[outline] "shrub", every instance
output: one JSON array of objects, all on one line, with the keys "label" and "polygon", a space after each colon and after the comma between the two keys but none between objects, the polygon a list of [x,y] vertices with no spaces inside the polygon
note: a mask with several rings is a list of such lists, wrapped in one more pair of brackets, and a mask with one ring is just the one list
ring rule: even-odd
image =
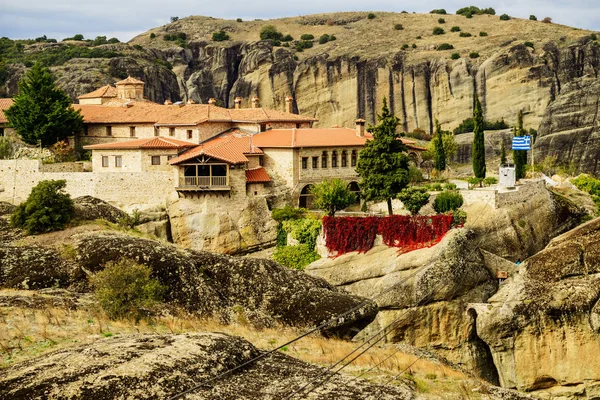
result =
[{"label": "shrub", "polygon": [[278,247],[273,254],[273,259],[277,262],[287,267],[299,270],[303,270],[307,265],[319,259],[321,257],[313,250],[312,250],[306,245],[301,244],[297,246],[290,246]]},{"label": "shrub", "polygon": [[440,35],[445,34],[445,30],[440,27],[435,27],[432,32],[434,36],[435,35]]},{"label": "shrub", "polygon": [[345,182],[338,178],[336,178],[329,180],[325,180],[313,186],[310,193],[314,196],[314,203],[315,207],[326,211],[329,216],[334,216],[335,212],[343,209],[355,202],[356,197],[348,188]]},{"label": "shrub", "polygon": [[541,21],[544,23],[552,23],[552,18],[548,17],[546,17]]},{"label": "shrub", "polygon": [[102,308],[111,319],[132,317],[138,322],[144,315],[144,308],[150,307],[161,300],[167,288],[151,277],[152,271],[150,267],[139,264],[131,260],[124,258],[116,262],[108,262],[103,270],[97,273],[92,279],[95,297]]},{"label": "shrub", "polygon": [[277,208],[273,209],[271,215],[273,219],[279,222],[284,222],[282,221],[290,220],[299,219],[304,217],[308,210],[301,208],[295,208],[287,205],[284,207],[279,209]]},{"label": "shrub", "polygon": [[453,45],[452,45],[448,43],[443,43],[439,45],[436,48],[437,51],[449,50],[454,49]]},{"label": "shrub", "polygon": [[450,57],[452,60],[456,60],[460,58],[460,54],[458,53],[452,53]]},{"label": "shrub", "polygon": [[329,37],[329,41],[335,41],[337,38],[336,39],[335,35],[330,35]]},{"label": "shrub", "polygon": [[495,15],[495,11],[492,7],[488,8],[481,9],[475,6],[469,6],[467,7],[463,7],[456,11],[457,16],[458,15],[463,15],[468,17],[469,18],[473,15],[482,15],[484,14]]},{"label": "shrub", "polygon": [[410,46],[414,49],[418,48],[416,47],[418,46],[414,43]]},{"label": "shrub", "polygon": [[218,32],[214,32],[212,35],[212,40],[215,41],[225,41],[230,39],[229,35],[226,32],[222,30]]},{"label": "shrub", "polygon": [[11,224],[16,227],[24,229],[29,234],[44,233],[63,229],[72,218],[74,207],[70,195],[64,192],[66,185],[66,180],[44,180],[39,183],[33,188],[26,201],[20,204],[11,216]]},{"label": "shrub", "polygon": [[431,10],[430,13],[435,14],[439,14],[446,15],[447,13],[445,9],[433,9],[435,10]]},{"label": "shrub", "polygon": [[442,187],[441,183],[437,182],[430,184],[430,186],[431,190],[436,191],[442,191]]},{"label": "shrub", "polygon": [[149,37],[151,38],[149,39],[155,39],[156,38],[156,34],[152,32]]},{"label": "shrub", "polygon": [[284,36],[283,37],[281,40],[283,42],[289,42],[294,40],[292,36],[289,34],[288,34]]},{"label": "shrub", "polygon": [[492,184],[497,184],[498,182],[497,178],[493,177],[486,177],[483,181],[483,183],[487,186],[494,185]]},{"label": "shrub", "polygon": [[488,36],[488,33],[484,31],[481,31],[479,34],[480,37],[483,37]]},{"label": "shrub", "polygon": [[135,50],[142,51],[143,51],[143,47],[141,45],[137,44],[136,44],[132,46]]},{"label": "shrub", "polygon": [[471,37],[472,35],[470,33],[466,32],[460,32],[459,36],[462,37]]},{"label": "shrub", "polygon": [[315,249],[317,237],[320,235],[322,225],[320,220],[312,218],[303,218],[299,219],[283,221],[282,226],[285,232],[290,234],[292,238],[298,240],[300,244],[307,245],[310,250]]},{"label": "shrub", "polygon": [[413,165],[409,165],[408,174],[409,182],[413,184],[418,183],[423,181],[423,175],[421,169]]},{"label": "shrub", "polygon": [[482,178],[472,177],[471,177],[467,179],[467,181],[469,185],[469,189],[473,188],[476,185],[480,185],[483,180]]},{"label": "shrub", "polygon": [[407,44],[403,44],[401,48],[404,50],[408,49],[409,45]]},{"label": "shrub", "polygon": [[330,39],[329,35],[328,34],[324,34],[320,36],[319,40],[319,44],[323,44],[327,43]]},{"label": "shrub", "polygon": [[179,17],[177,16],[174,16],[170,17],[170,19],[171,23],[175,22],[179,20]]},{"label": "shrub", "polygon": [[240,23],[243,22],[242,18],[238,18],[237,17],[236,22]]},{"label": "shrub", "polygon": [[537,21],[537,17],[534,15],[530,15],[529,18],[530,19],[528,20]]},{"label": "shrub", "polygon": [[593,32],[590,36],[590,38],[592,41],[596,41],[598,38],[598,36],[594,33]]},{"label": "shrub", "polygon": [[304,41],[312,40],[314,39],[314,35],[310,34],[304,34],[302,35],[301,36],[301,40],[306,40]]},{"label": "shrub", "polygon": [[394,27],[395,30],[402,30],[404,29],[402,24],[395,24]]},{"label": "shrub", "polygon": [[439,18],[438,21],[439,24],[443,24],[445,23],[445,19],[443,18]]},{"label": "shrub", "polygon": [[525,47],[526,46],[527,47],[534,48],[534,43],[530,41],[527,41],[523,43]]},{"label": "shrub", "polygon": [[462,29],[458,26],[454,26],[451,28],[451,32],[460,32],[461,30]]},{"label": "shrub", "polygon": [[430,196],[426,189],[423,188],[413,187],[403,189],[398,195],[398,198],[403,204],[406,209],[410,211],[412,215],[416,215],[422,207],[428,203]]},{"label": "shrub", "polygon": [[367,17],[369,19],[375,19],[376,17],[377,16],[373,13],[369,13]]},{"label": "shrub", "polygon": [[295,47],[297,51],[301,52],[302,51],[305,49],[312,48],[313,46],[313,42],[308,40],[303,40],[297,42]]},{"label": "shrub", "polygon": [[508,14],[503,14],[498,18],[501,20],[506,21],[511,19],[510,16],[506,15]]},{"label": "shrub", "polygon": [[[455,135],[469,132],[473,132],[474,125],[472,116],[462,121],[460,125],[456,128],[455,128],[453,132]],[[496,121],[484,121],[484,130],[497,130],[506,129],[509,127],[503,119]]]},{"label": "shrub", "polygon": [[433,137],[427,133],[422,129],[418,128],[415,129],[415,130],[411,132],[407,132],[406,135],[408,137],[414,138],[419,140],[423,140],[430,141]]},{"label": "shrub", "polygon": [[417,36],[416,39],[421,39],[421,36]]},{"label": "shrub", "polygon": [[281,46],[281,42],[282,41],[278,40],[272,39],[274,40],[270,40],[271,45],[275,47]]},{"label": "shrub", "polygon": [[457,185],[453,183],[448,183],[443,187],[447,190],[455,190],[457,189]]},{"label": "shrub", "polygon": [[438,213],[443,213],[456,210],[463,205],[464,200],[461,194],[457,191],[447,190],[437,195],[433,203],[434,210]]},{"label": "shrub", "polygon": [[280,40],[283,38],[283,34],[277,30],[277,28],[273,25],[267,25],[262,27],[259,36],[261,40]]},{"label": "shrub", "polygon": [[471,52],[469,55],[470,58],[475,59],[473,58],[478,58],[480,56],[478,52]]},{"label": "shrub", "polygon": [[14,149],[14,144],[12,140],[6,137],[0,137],[0,159],[9,159],[13,157]]}]

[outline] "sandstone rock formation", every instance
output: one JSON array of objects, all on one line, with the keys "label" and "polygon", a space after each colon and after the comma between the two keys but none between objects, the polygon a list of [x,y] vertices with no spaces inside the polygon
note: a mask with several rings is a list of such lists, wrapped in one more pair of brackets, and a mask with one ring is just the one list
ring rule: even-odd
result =
[{"label": "sandstone rock formation", "polygon": [[121,210],[100,199],[89,196],[84,196],[73,199],[74,205],[74,218],[84,220],[88,220],[103,219],[113,223],[118,223],[120,219],[124,218],[128,215]]},{"label": "sandstone rock formation", "polygon": [[[89,346],[60,350],[40,358],[24,362],[0,371],[0,397],[15,400],[50,399],[95,400],[135,398],[140,399],[166,399],[260,355],[261,351],[245,340],[223,334],[209,333],[197,333],[182,335],[142,335],[117,337],[99,341]],[[212,382],[206,387],[200,388],[187,395],[186,399],[250,400],[263,399],[281,399],[309,382],[324,370],[282,354],[276,353],[258,361],[243,369]],[[400,399],[407,400],[419,398],[405,386],[385,386],[372,384],[367,381],[342,375],[334,375],[330,380],[315,390],[309,398],[380,399]]]},{"label": "sandstone rock formation", "polygon": [[600,364],[596,356],[600,347],[600,219],[596,219],[552,240],[546,249],[528,259],[521,268],[521,272],[502,284],[497,294],[489,299],[489,304],[475,304],[471,306],[472,314],[476,317],[477,333],[489,346],[503,387],[529,391],[543,390],[545,398],[576,399],[597,399],[600,395]]}]

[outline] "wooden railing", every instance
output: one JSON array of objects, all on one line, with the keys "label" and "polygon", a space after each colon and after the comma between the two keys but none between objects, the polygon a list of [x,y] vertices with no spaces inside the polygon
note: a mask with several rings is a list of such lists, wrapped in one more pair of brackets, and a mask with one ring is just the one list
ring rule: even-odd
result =
[{"label": "wooden railing", "polygon": [[222,186],[228,186],[228,176],[195,176],[191,177],[187,176],[180,181],[180,185],[184,187],[197,186],[201,187]]}]

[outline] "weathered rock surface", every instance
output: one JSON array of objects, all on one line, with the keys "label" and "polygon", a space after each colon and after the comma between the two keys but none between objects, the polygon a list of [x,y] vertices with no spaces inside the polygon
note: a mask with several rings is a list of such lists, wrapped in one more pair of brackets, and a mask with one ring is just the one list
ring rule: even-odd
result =
[{"label": "weathered rock surface", "polygon": [[35,246],[9,246],[0,245],[0,287],[6,288],[25,289],[40,289],[57,286],[64,287],[68,285],[70,272],[66,264],[54,250]]},{"label": "weathered rock surface", "polygon": [[600,347],[600,219],[596,219],[552,240],[547,248],[526,261],[518,274],[501,285],[499,292],[489,299],[489,304],[476,304],[471,306],[477,320],[477,333],[490,348],[503,387],[529,391],[543,390],[545,398],[568,399],[596,399],[600,393],[600,364],[596,356]]},{"label": "weathered rock surface", "polygon": [[[0,397],[15,400],[48,399],[94,400],[117,399],[166,399],[260,355],[261,351],[245,340],[223,334],[209,333],[180,335],[140,335],[116,337],[96,342],[88,346],[62,350],[12,366],[0,372]],[[252,400],[259,399],[281,399],[309,382],[324,370],[276,352],[238,371],[211,382],[209,386],[200,388],[185,396],[186,399]],[[342,375],[334,375],[330,380],[318,388],[307,398],[330,399],[336,398],[353,399],[414,399],[419,398],[405,386],[389,386],[375,385],[367,381]]]},{"label": "weathered rock surface", "polygon": [[84,220],[88,220],[103,219],[113,223],[118,223],[120,219],[127,217],[127,214],[123,211],[100,199],[90,196],[82,196],[73,199],[74,205],[74,218]]}]

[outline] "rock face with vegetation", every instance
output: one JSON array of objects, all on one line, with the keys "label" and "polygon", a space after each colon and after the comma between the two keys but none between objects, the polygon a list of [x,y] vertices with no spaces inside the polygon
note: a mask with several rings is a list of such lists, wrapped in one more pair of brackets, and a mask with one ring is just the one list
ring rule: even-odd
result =
[{"label": "rock face with vegetation", "polygon": [[600,364],[595,356],[600,346],[600,219],[595,219],[552,240],[545,249],[527,260],[516,275],[502,284],[498,293],[489,299],[490,304],[472,305],[472,313],[476,315],[477,334],[489,345],[503,387],[527,391],[541,390],[560,399],[594,399],[600,397]]},{"label": "rock face with vegetation", "polygon": [[[40,358],[20,363],[0,372],[0,397],[15,400],[48,399],[97,400],[112,398],[165,399],[187,390],[208,379],[260,355],[261,351],[248,342],[240,338],[216,333],[198,333],[181,335],[138,335],[117,337],[99,341],[89,346],[60,350]],[[258,361],[236,373],[225,376],[211,383],[209,388],[202,387],[185,396],[186,399],[217,399],[221,400],[256,399],[279,399],[289,395],[315,378],[323,369],[276,352]],[[374,385],[364,380],[335,374],[329,381],[315,390],[312,395],[320,398],[369,399],[418,399],[416,395],[406,387]]]}]

